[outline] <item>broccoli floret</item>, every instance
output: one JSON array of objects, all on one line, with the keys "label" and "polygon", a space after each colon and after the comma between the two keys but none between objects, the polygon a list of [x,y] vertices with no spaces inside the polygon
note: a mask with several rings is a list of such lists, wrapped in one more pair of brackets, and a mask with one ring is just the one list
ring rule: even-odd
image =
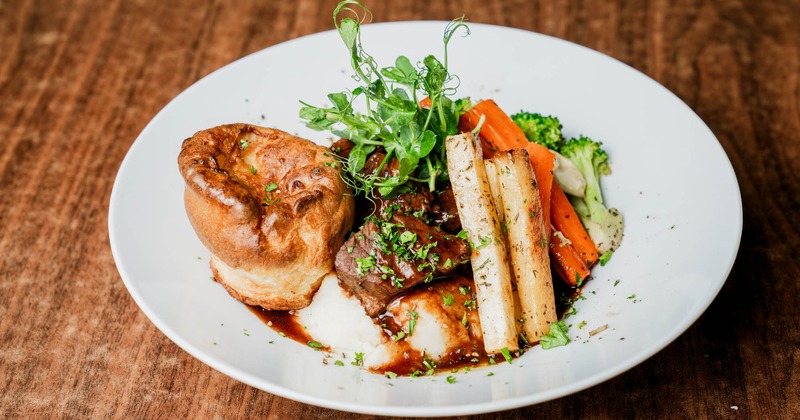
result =
[{"label": "broccoli floret", "polygon": [[562,126],[558,118],[551,116],[544,116],[540,114],[522,111],[511,116],[515,124],[521,128],[529,141],[537,143],[555,151],[559,151],[564,140],[561,131]]},{"label": "broccoli floret", "polygon": [[583,198],[572,197],[571,201],[578,214],[601,254],[614,249],[618,246],[621,240],[623,225],[622,217],[616,209],[609,209],[605,206],[600,187],[600,176],[610,174],[610,168],[607,153],[601,148],[602,144],[594,141],[587,137],[582,136],[570,140],[564,143],[561,149],[561,153],[573,162],[585,179],[586,185]]},{"label": "broccoli floret", "polygon": [[584,136],[566,141],[561,150],[562,154],[573,162],[584,177],[586,184],[584,198],[592,219],[601,224],[603,223],[607,210],[603,203],[602,194],[600,188],[600,176],[609,173],[608,156],[606,152],[602,150],[601,143],[596,142]]}]

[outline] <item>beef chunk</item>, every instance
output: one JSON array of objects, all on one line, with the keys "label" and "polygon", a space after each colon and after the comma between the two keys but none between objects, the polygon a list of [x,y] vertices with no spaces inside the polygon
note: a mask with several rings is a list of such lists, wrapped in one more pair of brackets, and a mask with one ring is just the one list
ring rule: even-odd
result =
[{"label": "beef chunk", "polygon": [[423,186],[419,186],[412,191],[405,192],[389,199],[382,198],[375,200],[376,214],[385,215],[396,212],[400,212],[408,214],[414,214],[418,217],[424,217],[431,209],[431,205],[433,197],[429,190]]},{"label": "beef chunk", "polygon": [[436,194],[433,200],[429,216],[431,224],[439,226],[447,232],[455,233],[459,232],[462,228],[454,195],[451,187],[448,185],[447,187]]},{"label": "beef chunk", "polygon": [[347,139],[342,138],[336,141],[330,146],[330,150],[336,155],[342,158],[347,159],[355,145],[354,143]]},{"label": "beef chunk", "polygon": [[420,283],[426,283],[445,276],[470,259],[470,248],[466,241],[428,225],[417,217],[400,212],[392,213],[389,221],[372,216],[368,218],[360,230],[348,239],[336,255],[335,266],[342,287],[360,300],[368,315],[373,316],[380,314],[395,297],[405,293]]}]

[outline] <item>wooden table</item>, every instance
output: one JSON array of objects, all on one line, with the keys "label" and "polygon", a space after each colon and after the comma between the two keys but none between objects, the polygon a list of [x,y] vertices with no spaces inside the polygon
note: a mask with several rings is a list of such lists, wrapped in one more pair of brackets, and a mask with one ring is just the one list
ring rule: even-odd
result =
[{"label": "wooden table", "polygon": [[[195,417],[352,418],[351,414],[304,405],[251,388],[209,368],[173,344],[142,313],[126,291],[112,259],[107,230],[108,203],[116,171],[136,135],[168,101],[192,83],[232,60],[283,41],[331,28],[335,1],[225,1],[89,0],[0,0],[0,371],[0,417]],[[510,417],[685,417],[797,418],[800,414],[800,289],[800,236],[800,1],[734,1],[475,1],[417,0],[390,2],[369,1],[376,21],[429,19],[447,20],[465,14],[470,20],[527,29],[566,39],[608,54],[644,72],[678,95],[711,127],[733,163],[744,201],[744,230],[740,252],[729,279],[715,301],[694,326],[660,353],[623,375],[575,395],[505,413]]]}]

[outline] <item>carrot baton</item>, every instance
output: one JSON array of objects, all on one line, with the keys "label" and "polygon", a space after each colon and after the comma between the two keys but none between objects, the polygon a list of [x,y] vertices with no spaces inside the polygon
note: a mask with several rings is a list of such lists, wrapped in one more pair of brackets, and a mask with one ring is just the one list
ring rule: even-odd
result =
[{"label": "carrot baton", "polygon": [[554,228],[562,233],[571,243],[574,249],[585,262],[587,266],[591,266],[599,259],[599,253],[595,244],[585,229],[573,207],[566,195],[560,188],[557,183],[553,183],[551,197],[550,217]]},{"label": "carrot baton", "polygon": [[552,265],[558,275],[570,286],[580,286],[583,281],[590,275],[590,270],[577,251],[572,247],[567,239],[560,232],[553,228],[550,236],[549,247]]},{"label": "carrot baton", "polygon": [[[460,132],[471,132],[478,126],[481,116],[482,115],[473,108],[464,113],[460,118],[458,127]],[[496,145],[489,142],[484,134],[479,135],[480,139],[484,158],[489,159],[494,156],[494,152],[504,149],[499,149]],[[487,124],[485,122],[481,127],[481,133],[486,128]]]},{"label": "carrot baton", "polygon": [[526,149],[530,158],[536,179],[543,211],[542,217],[549,235],[550,224],[551,190],[553,182],[553,174],[555,155],[545,147],[528,141],[526,135],[501,108],[492,100],[485,100],[478,103],[461,117],[459,127],[460,131],[471,131],[478,125],[481,115],[485,117],[480,133],[485,158],[490,158],[497,151],[504,151],[518,149]]}]

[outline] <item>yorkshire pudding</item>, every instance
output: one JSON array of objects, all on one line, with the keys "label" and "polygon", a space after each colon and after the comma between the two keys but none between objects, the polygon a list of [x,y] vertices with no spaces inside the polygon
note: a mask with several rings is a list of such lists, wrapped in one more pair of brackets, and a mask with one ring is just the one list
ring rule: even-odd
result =
[{"label": "yorkshire pudding", "polygon": [[201,131],[184,141],[178,159],[178,164],[186,185],[184,198],[187,215],[199,238],[211,253],[211,267],[216,280],[224,286],[232,296],[247,304],[259,306],[269,310],[285,310],[298,309],[308,305],[325,275],[332,270],[335,256],[352,226],[354,214],[354,202],[352,194],[340,176],[339,164],[322,146],[279,130],[244,124],[230,124]]}]

